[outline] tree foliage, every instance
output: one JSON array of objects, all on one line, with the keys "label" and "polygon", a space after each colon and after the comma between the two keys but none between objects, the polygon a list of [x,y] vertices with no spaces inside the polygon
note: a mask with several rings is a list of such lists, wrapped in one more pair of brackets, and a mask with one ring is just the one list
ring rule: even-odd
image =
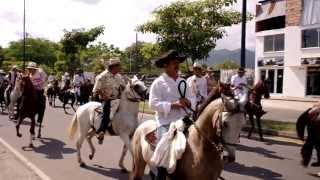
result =
[{"label": "tree foliage", "polygon": [[224,36],[225,32],[223,27],[239,23],[241,20],[241,14],[237,11],[225,8],[226,6],[230,6],[237,0],[201,0],[197,1],[186,0],[174,2],[167,6],[162,6],[153,11],[154,19],[142,25],[138,26],[137,30],[144,33],[153,33],[158,35],[158,42],[163,50],[175,49],[179,52],[187,56],[193,60],[205,58],[212,49],[216,47],[216,41]]},{"label": "tree foliage", "polygon": [[64,35],[61,41],[62,47],[62,51],[64,52],[66,59],[65,59],[67,67],[68,72],[74,72],[75,68],[81,67],[80,55],[80,51],[83,50],[87,49],[88,44],[96,40],[98,36],[104,33],[104,26],[99,26],[94,28],[87,30],[83,28],[81,29],[74,29],[71,31],[64,30]]},{"label": "tree foliage", "polygon": [[216,70],[227,69],[236,69],[240,67],[240,65],[233,60],[227,59],[222,63],[218,64],[217,64],[212,67]]},{"label": "tree foliage", "polygon": [[[60,49],[59,44],[45,39],[39,38],[33,38],[31,37],[26,39],[26,60],[29,61],[33,61],[39,64],[44,64],[52,68],[57,60],[57,51]],[[17,40],[19,41],[14,41],[10,42],[9,47],[6,49],[5,54],[5,60],[22,61],[23,59],[23,40]]]}]

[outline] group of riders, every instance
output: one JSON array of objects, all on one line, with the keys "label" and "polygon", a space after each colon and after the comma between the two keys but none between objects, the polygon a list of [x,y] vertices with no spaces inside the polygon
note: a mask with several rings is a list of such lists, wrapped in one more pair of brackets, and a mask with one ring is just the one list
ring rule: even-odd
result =
[{"label": "group of riders", "polygon": [[[179,65],[187,58],[180,55],[175,50],[171,50],[154,60],[155,67],[163,69],[163,73],[158,78],[153,81],[149,91],[149,105],[151,109],[155,111],[155,119],[157,127],[155,135],[158,143],[166,132],[168,132],[170,124],[185,117],[189,110],[196,111],[202,103],[206,101],[211,91],[219,85],[212,68],[205,69],[200,63],[193,63],[193,75],[189,77],[186,81],[180,76]],[[96,136],[99,141],[103,141],[106,131],[109,130],[113,117],[119,105],[119,100],[122,93],[126,87],[126,80],[125,76],[121,75],[121,64],[119,58],[111,58],[108,63],[106,70],[96,76],[91,95],[93,101],[97,101],[102,102],[102,117],[100,126],[96,131]],[[72,88],[79,97],[81,94],[81,87],[90,81],[85,78],[82,70],[78,69],[72,79],[69,73],[65,73],[62,78],[61,87],[61,91],[68,91]],[[30,62],[26,68],[39,99],[43,99],[46,81],[46,74],[38,68],[36,63]],[[245,73],[245,69],[239,68],[237,74],[231,77],[230,82],[230,86],[236,98],[241,98],[243,94],[247,91],[249,86]],[[4,83],[6,78],[8,82],[8,86],[6,91],[10,92],[14,88],[17,75],[19,72],[18,66],[13,66],[7,77],[0,69],[0,83]],[[165,167],[158,167],[156,179],[161,180],[166,179],[167,171]],[[54,75],[52,74],[47,78],[48,84],[48,88],[56,86],[59,84]],[[261,104],[256,104],[259,115],[262,115],[266,113],[262,108]],[[245,107],[239,106],[238,111],[245,111]],[[181,89],[181,82],[185,82],[185,87]]]}]

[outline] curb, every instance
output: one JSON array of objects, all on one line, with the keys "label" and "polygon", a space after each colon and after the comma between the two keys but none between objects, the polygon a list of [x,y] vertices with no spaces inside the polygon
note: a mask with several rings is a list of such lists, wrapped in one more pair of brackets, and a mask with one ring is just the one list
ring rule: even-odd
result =
[{"label": "curb", "polygon": [[10,145],[4,140],[0,137],[0,143],[12,153],[12,154],[32,171],[36,174],[43,180],[50,180],[52,179],[43,172],[43,171],[38,168],[32,163],[27,159],[20,153],[17,151]]},{"label": "curb", "polygon": [[[283,137],[293,139],[299,139],[295,133],[281,131],[277,131],[269,129],[262,129],[263,134],[265,135],[269,135]],[[242,130],[246,132],[248,132],[249,131],[251,127],[249,126],[244,126]],[[149,115],[154,115],[154,112],[150,112],[146,111],[146,112],[143,113]],[[258,133],[257,129],[256,129],[252,132],[257,133]],[[141,110],[140,113],[142,113]]]}]

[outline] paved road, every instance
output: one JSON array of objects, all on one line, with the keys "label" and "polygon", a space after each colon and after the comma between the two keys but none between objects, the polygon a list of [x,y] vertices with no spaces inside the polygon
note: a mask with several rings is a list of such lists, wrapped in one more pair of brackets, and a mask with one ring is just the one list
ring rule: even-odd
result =
[{"label": "paved road", "polygon": [[[107,137],[103,146],[96,145],[97,149],[96,157],[92,161],[88,160],[87,155],[89,154],[88,145],[84,143],[83,157],[89,166],[84,169],[79,167],[76,161],[76,156],[74,142],[68,139],[66,131],[69,125],[72,116],[64,114],[61,108],[54,109],[49,107],[46,112],[43,134],[44,138],[40,140],[36,140],[34,149],[23,148],[28,144],[28,126],[22,126],[21,129],[24,136],[20,139],[15,136],[14,124],[10,121],[8,121],[6,116],[0,116],[0,135],[5,140],[46,174],[54,180],[68,180],[72,179],[81,180],[93,179],[97,180],[116,179],[124,180],[127,179],[127,174],[122,174],[117,166],[122,144],[118,137]],[[304,179],[313,180],[318,179],[311,175],[315,173],[320,169],[314,168],[302,168],[299,163],[300,159],[299,150],[300,146],[295,142],[288,142],[270,137],[265,144],[254,140],[241,139],[241,144],[239,147],[237,163],[226,166],[222,176],[226,179],[248,180],[255,179],[281,179],[300,180]],[[131,159],[130,155],[126,157],[126,166],[130,169]],[[143,118],[151,118],[146,115]],[[26,125],[28,124],[28,120],[26,120]]]}]

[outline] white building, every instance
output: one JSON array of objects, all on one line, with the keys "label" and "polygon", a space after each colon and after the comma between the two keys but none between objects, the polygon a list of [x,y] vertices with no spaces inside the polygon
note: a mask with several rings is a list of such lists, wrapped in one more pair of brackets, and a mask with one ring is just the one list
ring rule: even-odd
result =
[{"label": "white building", "polygon": [[273,96],[301,98],[309,98],[320,97],[320,0],[264,0],[257,3],[256,16],[256,65],[255,76],[257,81],[261,78],[266,78],[269,83],[270,90]]}]

